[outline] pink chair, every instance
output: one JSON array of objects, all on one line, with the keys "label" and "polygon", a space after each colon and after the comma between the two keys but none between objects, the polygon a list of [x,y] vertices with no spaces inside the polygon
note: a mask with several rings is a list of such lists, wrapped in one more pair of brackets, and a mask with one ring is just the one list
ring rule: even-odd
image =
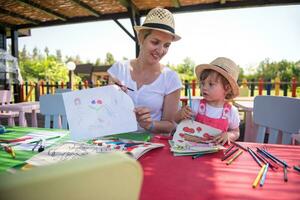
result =
[{"label": "pink chair", "polygon": [[[18,112],[14,112],[8,111],[10,112],[1,111],[0,114],[0,120],[3,119],[7,119],[9,127],[10,126],[15,126],[15,123],[14,118],[19,116],[19,114]],[[11,102],[11,91],[7,90],[0,90],[0,103],[1,105],[10,104]],[[0,123],[1,125],[1,121]]]}]

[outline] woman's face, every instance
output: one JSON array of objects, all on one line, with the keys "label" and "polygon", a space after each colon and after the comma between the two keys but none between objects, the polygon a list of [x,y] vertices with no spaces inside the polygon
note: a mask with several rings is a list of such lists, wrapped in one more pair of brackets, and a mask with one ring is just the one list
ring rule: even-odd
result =
[{"label": "woman's face", "polygon": [[151,32],[146,38],[142,39],[141,44],[141,53],[143,57],[147,62],[151,64],[155,64],[159,62],[166,54],[167,53],[173,39],[173,38],[174,37],[169,34],[160,31],[152,30]]}]

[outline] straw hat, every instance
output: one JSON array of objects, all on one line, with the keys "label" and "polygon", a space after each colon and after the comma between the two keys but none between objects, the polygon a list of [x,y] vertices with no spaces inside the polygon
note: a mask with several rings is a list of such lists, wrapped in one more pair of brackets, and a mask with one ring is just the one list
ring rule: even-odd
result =
[{"label": "straw hat", "polygon": [[143,29],[151,29],[161,31],[169,34],[173,36],[175,36],[174,37],[173,41],[177,41],[181,39],[181,37],[175,34],[175,24],[174,19],[172,14],[169,10],[157,7],[149,11],[144,22],[142,26],[134,26],[134,29],[138,32]]},{"label": "straw hat", "polygon": [[218,57],[209,64],[203,64],[199,65],[195,68],[195,72],[197,76],[198,79],[205,68],[206,69],[210,69],[216,71],[225,77],[228,81],[231,86],[233,94],[233,98],[239,95],[239,87],[237,83],[239,72],[239,67],[231,60],[227,58],[223,57]]}]

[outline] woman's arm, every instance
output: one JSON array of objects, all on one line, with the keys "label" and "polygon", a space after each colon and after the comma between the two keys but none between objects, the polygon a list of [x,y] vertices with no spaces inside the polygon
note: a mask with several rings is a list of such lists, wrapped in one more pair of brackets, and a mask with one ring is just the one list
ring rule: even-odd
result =
[{"label": "woman's arm", "polygon": [[179,107],[180,95],[180,89],[179,89],[165,96],[164,100],[162,113],[162,117],[161,121],[156,121],[155,124],[155,128],[153,132],[159,132],[168,133],[172,131],[175,127],[175,121],[174,123],[176,113],[177,113]]}]

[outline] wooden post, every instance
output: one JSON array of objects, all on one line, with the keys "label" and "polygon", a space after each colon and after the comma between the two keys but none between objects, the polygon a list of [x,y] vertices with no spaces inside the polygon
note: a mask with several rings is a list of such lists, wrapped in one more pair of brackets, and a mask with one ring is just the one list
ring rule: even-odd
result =
[{"label": "wooden post", "polygon": [[281,84],[280,78],[281,77],[277,76],[274,81],[275,87],[275,96],[279,96],[280,90],[280,82]]},{"label": "wooden post", "polygon": [[271,95],[272,84],[272,80],[270,79],[268,79],[267,83],[264,85],[266,85],[266,89],[267,95]]},{"label": "wooden post", "polygon": [[61,89],[64,89],[64,81],[61,81]]},{"label": "wooden post", "polygon": [[283,92],[283,96],[287,96],[288,94],[288,80],[286,79],[284,79],[282,85]]},{"label": "wooden post", "polygon": [[259,95],[262,95],[264,82],[261,76],[258,81],[258,85]]},{"label": "wooden post", "polygon": [[99,87],[101,84],[100,80],[97,80],[96,83],[96,87]]},{"label": "wooden post", "polygon": [[250,89],[250,96],[254,96],[255,84],[254,85],[255,80],[253,79],[251,80]]},{"label": "wooden post", "polygon": [[185,88],[184,95],[187,96],[188,96],[188,90],[189,84],[188,80],[185,80],[185,84],[184,82],[185,87],[184,90]]},{"label": "wooden post", "polygon": [[192,80],[192,96],[196,96],[196,80]]},{"label": "wooden post", "polygon": [[297,85],[297,81],[295,76],[293,76],[292,79],[292,83],[291,87],[292,91],[292,97],[296,97],[297,96],[296,93]]}]

